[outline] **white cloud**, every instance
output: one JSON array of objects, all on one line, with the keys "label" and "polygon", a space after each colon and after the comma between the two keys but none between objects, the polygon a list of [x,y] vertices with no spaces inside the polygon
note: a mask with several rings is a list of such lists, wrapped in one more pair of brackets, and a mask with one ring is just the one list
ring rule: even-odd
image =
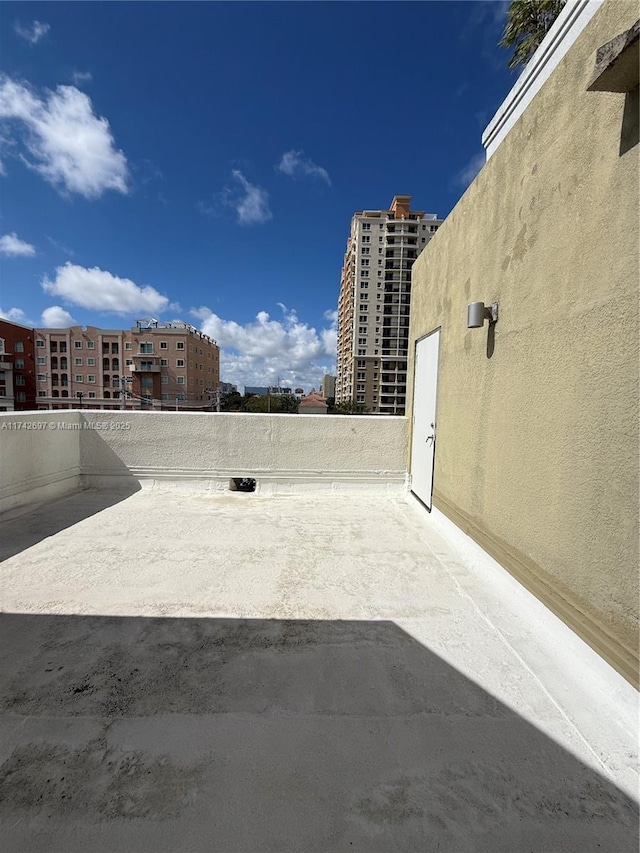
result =
[{"label": "white cloud", "polygon": [[51,25],[34,20],[31,24],[23,25],[18,22],[15,24],[14,31],[21,37],[32,45],[37,44],[40,40],[46,36],[50,29]]},{"label": "white cloud", "polygon": [[59,306],[52,306],[47,308],[42,312],[41,319],[41,323],[43,327],[52,328],[64,328],[75,325],[75,321],[71,314]]},{"label": "white cloud", "polygon": [[17,233],[13,232],[11,234],[7,234],[0,237],[0,253],[9,257],[30,256],[35,256],[35,247],[17,237]]},{"label": "white cloud", "polygon": [[95,115],[90,97],[72,86],[58,86],[55,92],[48,91],[43,99],[26,86],[7,77],[0,77],[0,117],[5,123],[16,122],[22,125],[21,141],[29,157],[22,158],[27,165],[58,189],[82,195],[90,199],[100,197],[107,189],[127,193],[128,168],[126,158],[122,151],[116,150],[110,126],[106,119]]},{"label": "white cloud", "polygon": [[75,70],[71,75],[71,79],[74,85],[78,86],[84,83],[88,83],[92,81],[92,73],[88,71],[79,71]]},{"label": "white cloud", "polygon": [[299,320],[295,311],[280,304],[283,314],[283,321],[272,320],[267,312],[262,311],[257,314],[255,321],[244,325],[221,318],[205,306],[191,312],[199,320],[202,330],[216,340],[221,348],[221,379],[239,385],[274,385],[278,383],[289,387],[318,388],[323,375],[335,369],[335,324],[333,316],[328,317],[331,327],[319,331]]},{"label": "white cloud", "polygon": [[57,268],[54,281],[44,277],[42,284],[44,291],[52,295],[62,298],[65,302],[91,310],[120,314],[138,313],[144,316],[158,314],[167,309],[170,300],[148,285],[139,286],[129,279],[119,277],[96,267],[90,269],[69,262]]},{"label": "white cloud", "polygon": [[319,179],[331,186],[331,181],[327,171],[322,167],[314,163],[310,158],[306,158],[302,151],[292,150],[283,154],[280,162],[276,167],[277,170],[295,179],[306,178]]},{"label": "white cloud", "polygon": [[465,189],[471,184],[486,162],[486,153],[482,151],[473,156],[467,164],[456,175],[454,181],[455,184]]},{"label": "white cloud", "polygon": [[241,186],[244,191],[243,195],[237,196],[231,190],[228,199],[228,203],[235,208],[238,216],[238,222],[243,225],[262,224],[272,219],[272,214],[269,208],[269,197],[267,191],[250,183],[240,170],[235,170],[231,173],[235,181]]},{"label": "white cloud", "polygon": [[27,317],[22,309],[13,307],[7,311],[0,310],[0,319],[2,319],[21,324],[31,326],[33,325]]}]

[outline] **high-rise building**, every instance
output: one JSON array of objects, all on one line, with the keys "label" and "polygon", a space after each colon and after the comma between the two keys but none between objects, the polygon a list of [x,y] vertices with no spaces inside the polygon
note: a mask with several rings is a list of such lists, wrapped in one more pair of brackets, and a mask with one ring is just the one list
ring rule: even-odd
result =
[{"label": "high-rise building", "polygon": [[320,390],[321,395],[326,399],[335,398],[336,377],[326,373],[321,381]]},{"label": "high-rise building", "polygon": [[[123,406],[137,408],[155,405],[160,408],[188,408],[196,405],[203,406],[215,399],[219,383],[219,348],[214,340],[194,327],[182,322],[161,323],[155,320],[140,320],[131,330],[107,330],[91,326],[77,326],[56,329],[42,328],[35,330],[35,403],[38,408],[67,408],[71,405],[117,409]],[[124,402],[122,396],[123,387],[127,393]]]},{"label": "high-rise building", "polygon": [[403,415],[405,411],[409,320],[411,293],[411,269],[415,260],[427,244],[442,222],[436,215],[410,209],[411,196],[395,195],[388,210],[366,210],[354,213],[342,269],[338,313],[336,403],[350,402],[365,407],[372,413]]}]

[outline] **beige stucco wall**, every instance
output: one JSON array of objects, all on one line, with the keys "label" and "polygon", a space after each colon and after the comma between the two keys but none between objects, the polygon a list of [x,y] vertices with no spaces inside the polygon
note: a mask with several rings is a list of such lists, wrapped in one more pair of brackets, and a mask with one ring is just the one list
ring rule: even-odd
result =
[{"label": "beige stucco wall", "polygon": [[[609,0],[593,19],[482,171],[413,267],[411,353],[417,339],[442,325],[438,402],[434,503],[545,601],[632,681],[637,673],[638,579],[638,145],[621,155],[620,147],[625,95],[585,91],[594,67],[595,49],[632,25],[638,15],[636,2]],[[466,330],[466,303],[477,300],[501,302],[492,358],[487,358],[487,329]],[[408,387],[412,387],[413,365],[410,361]]]}]

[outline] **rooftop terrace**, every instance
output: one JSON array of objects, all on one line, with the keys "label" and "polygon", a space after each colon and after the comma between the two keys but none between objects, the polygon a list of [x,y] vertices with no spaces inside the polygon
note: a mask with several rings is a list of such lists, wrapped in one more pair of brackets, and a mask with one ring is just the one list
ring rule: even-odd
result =
[{"label": "rooftop terrace", "polygon": [[[45,428],[1,431],[4,512],[0,524],[2,566],[0,824],[6,850],[72,853],[124,851],[363,851],[637,851],[637,691],[436,509],[430,515],[409,495],[396,444],[405,434],[405,419],[127,413],[128,429],[95,427],[125,421],[120,413],[60,412],[3,416],[2,422],[45,423]],[[256,475],[256,493],[230,492],[229,476]],[[87,430],[48,428],[52,423],[91,425]]]}]

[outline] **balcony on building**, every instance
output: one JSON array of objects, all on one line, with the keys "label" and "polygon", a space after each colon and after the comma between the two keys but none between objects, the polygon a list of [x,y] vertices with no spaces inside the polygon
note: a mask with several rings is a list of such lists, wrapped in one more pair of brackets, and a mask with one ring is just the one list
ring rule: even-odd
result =
[{"label": "balcony on building", "polygon": [[132,356],[133,363],[130,367],[131,372],[136,373],[161,373],[161,357],[146,352],[142,353],[138,352]]}]

